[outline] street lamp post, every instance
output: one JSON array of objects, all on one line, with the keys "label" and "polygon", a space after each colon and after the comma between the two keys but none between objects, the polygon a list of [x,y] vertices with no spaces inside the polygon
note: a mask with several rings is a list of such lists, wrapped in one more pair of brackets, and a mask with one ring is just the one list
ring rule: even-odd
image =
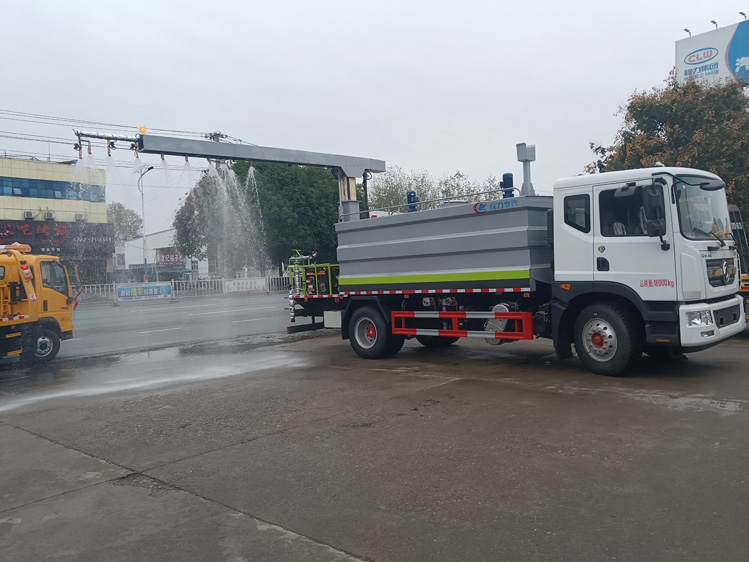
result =
[{"label": "street lamp post", "polygon": [[143,282],[148,282],[147,263],[146,232],[145,227],[145,215],[144,192],[142,185],[142,179],[145,174],[155,168],[152,166],[145,166],[141,168],[138,180],[138,189],[141,193],[142,207],[142,217],[143,239],[143,253],[144,267]]}]

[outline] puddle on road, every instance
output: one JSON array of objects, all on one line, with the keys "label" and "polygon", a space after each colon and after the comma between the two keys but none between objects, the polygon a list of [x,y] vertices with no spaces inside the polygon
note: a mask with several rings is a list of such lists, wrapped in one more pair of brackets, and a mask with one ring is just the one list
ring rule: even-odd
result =
[{"label": "puddle on road", "polygon": [[236,353],[200,355],[191,352],[186,354],[182,348],[170,348],[161,350],[117,356],[54,362],[47,366],[40,366],[29,369],[15,369],[6,367],[0,371],[0,414],[36,403],[60,398],[94,396],[124,392],[155,391],[202,381],[228,377],[266,370],[289,369],[307,366],[307,360],[299,354],[259,351]]}]

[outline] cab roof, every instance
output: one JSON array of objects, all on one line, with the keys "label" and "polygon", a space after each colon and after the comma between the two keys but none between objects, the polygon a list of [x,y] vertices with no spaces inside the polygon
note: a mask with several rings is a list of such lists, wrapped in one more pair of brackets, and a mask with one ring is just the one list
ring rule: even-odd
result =
[{"label": "cab roof", "polygon": [[685,175],[696,175],[711,179],[716,179],[722,181],[720,177],[710,172],[692,168],[659,166],[637,169],[609,172],[597,174],[584,174],[577,176],[557,179],[554,183],[554,190],[560,189],[562,190],[575,187],[601,185],[612,183],[620,183],[626,181],[640,181],[649,179],[660,174]]}]

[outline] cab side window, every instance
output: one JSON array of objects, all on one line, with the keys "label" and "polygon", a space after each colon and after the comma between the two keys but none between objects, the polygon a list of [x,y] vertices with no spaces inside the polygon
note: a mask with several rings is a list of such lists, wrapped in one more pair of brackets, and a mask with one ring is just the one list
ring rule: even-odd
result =
[{"label": "cab side window", "polygon": [[599,197],[599,217],[602,236],[611,237],[636,236],[647,236],[647,219],[644,208],[642,196],[642,187],[636,186],[626,186],[615,189],[611,189],[600,192]]},{"label": "cab side window", "polygon": [[564,219],[565,223],[575,229],[585,233],[590,233],[590,197],[586,194],[576,195],[564,197]]},{"label": "cab side window", "polygon": [[44,261],[40,263],[42,283],[44,287],[52,289],[64,295],[68,295],[68,288],[67,279],[64,267],[56,261]]}]

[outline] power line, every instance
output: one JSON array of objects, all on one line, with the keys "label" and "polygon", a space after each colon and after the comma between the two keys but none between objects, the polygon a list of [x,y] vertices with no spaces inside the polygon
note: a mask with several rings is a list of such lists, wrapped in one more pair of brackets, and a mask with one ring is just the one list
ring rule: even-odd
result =
[{"label": "power line", "polygon": [[[95,121],[53,116],[2,109],[0,109],[0,119],[30,122],[40,124],[61,125],[68,126],[78,124],[93,125],[102,127],[132,130],[137,130],[139,126],[118,124]],[[196,131],[190,131],[160,128],[150,128],[151,130],[161,132],[203,137],[204,133]]]}]

